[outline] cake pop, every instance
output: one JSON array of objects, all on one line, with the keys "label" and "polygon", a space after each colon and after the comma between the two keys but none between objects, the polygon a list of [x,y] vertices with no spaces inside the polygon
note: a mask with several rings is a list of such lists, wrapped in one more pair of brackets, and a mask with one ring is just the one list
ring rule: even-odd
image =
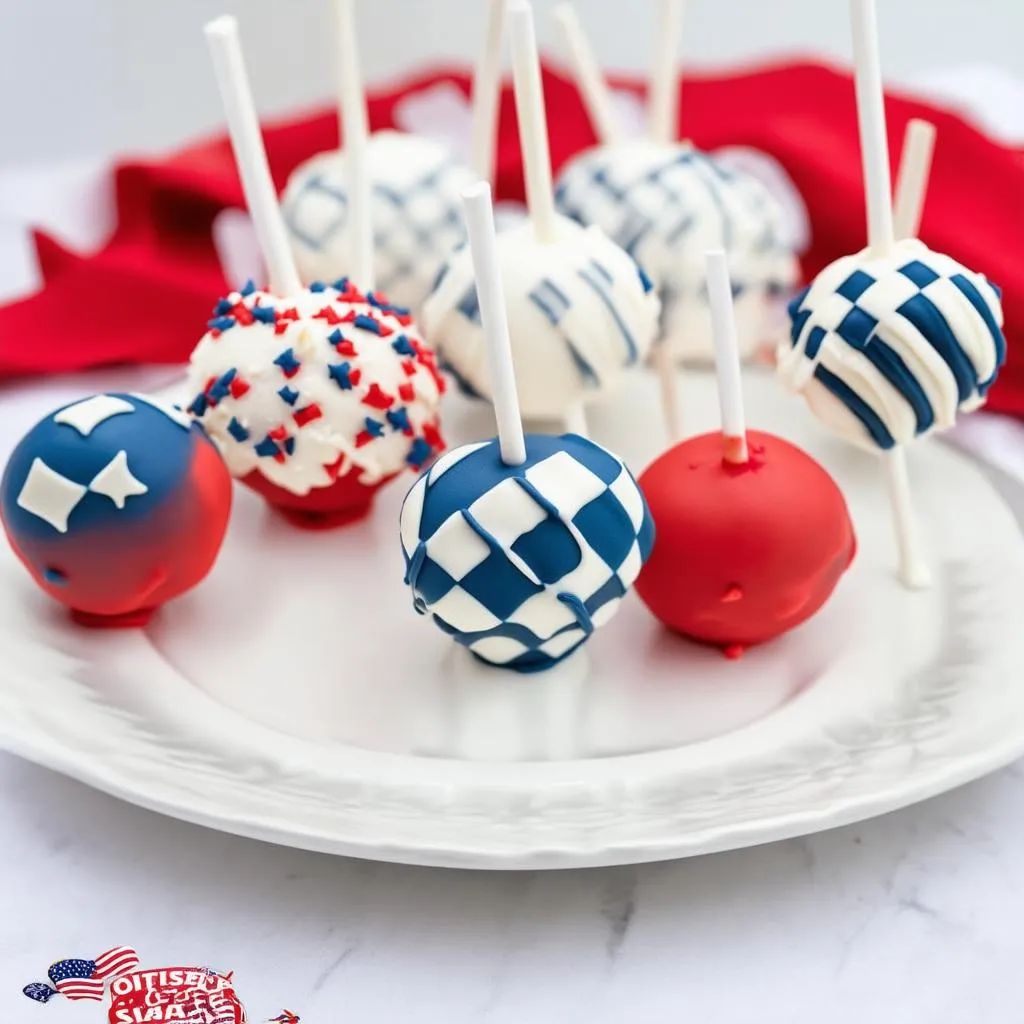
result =
[{"label": "cake pop", "polygon": [[499,437],[451,450],[422,475],[406,497],[399,520],[408,583],[413,591],[415,608],[484,662],[522,672],[545,670],[570,655],[614,613],[646,559],[653,540],[653,526],[644,500],[628,469],[615,455],[583,437],[523,434],[488,186],[482,183],[465,193],[465,207],[488,357]]},{"label": "cake pop", "polygon": [[797,284],[799,270],[783,207],[757,178],[742,170],[730,168],[687,142],[677,142],[679,87],[676,63],[681,25],[681,0],[663,0],[656,61],[650,89],[648,139],[627,141],[616,123],[609,92],[571,4],[560,4],[555,11],[583,98],[600,144],[567,162],[558,179],[554,201],[561,212],[587,225],[597,225],[641,264],[654,283],[662,301],[661,334],[667,349],[656,346],[656,353],[670,353],[677,359],[709,361],[713,352],[704,287],[704,251],[718,246],[727,250],[732,276],[741,355],[749,358],[770,338],[774,306]]},{"label": "cake pop", "polygon": [[[337,525],[366,515],[376,489],[406,468],[418,469],[443,447],[436,410],[444,387],[432,354],[406,311],[372,290],[372,261],[353,271],[362,276],[302,287],[289,249],[247,83],[234,19],[223,18],[206,27],[246,197],[272,280],[269,291],[248,285],[217,303],[207,332],[193,353],[189,369],[190,413],[202,422],[223,453],[231,472],[301,526],[319,527]],[[355,283],[368,281],[363,292]]]},{"label": "cake pop", "polygon": [[[646,355],[657,328],[658,302],[648,278],[635,262],[596,228],[584,228],[554,210],[544,102],[530,5],[512,2],[509,9],[515,92],[530,218],[526,223],[503,231],[498,238],[498,259],[504,290],[509,300],[510,327],[522,414],[529,419],[560,419],[583,434],[582,404],[613,389],[622,371]],[[485,335],[481,322],[470,251],[463,249],[454,254],[423,310],[425,333],[464,391],[477,396],[490,397]]]},{"label": "cake pop", "polygon": [[729,657],[738,657],[747,646],[767,641],[799,625],[822,608],[853,559],[857,547],[844,496],[827,472],[801,449],[772,434],[746,430],[742,401],[738,348],[726,255],[720,250],[707,254],[708,287],[715,346],[723,430],[688,439],[665,452],[638,478],[658,531],[653,550],[636,583],[636,592],[659,620],[689,638],[722,647]]},{"label": "cake pop", "polygon": [[[952,426],[958,414],[980,407],[1005,358],[1005,341],[1001,329],[1003,317],[998,290],[987,279],[913,238],[897,239],[890,197],[890,172],[873,0],[851,0],[858,108],[867,200],[869,246],[861,252],[841,258],[827,267],[791,304],[791,346],[780,346],[778,372],[787,386],[803,393],[813,413],[840,437],[882,456],[894,514],[901,580],[907,587],[926,587],[930,577],[912,510],[904,447],[915,439]],[[900,217],[901,230],[915,230],[913,213]],[[916,174],[921,194],[928,162]],[[908,197],[913,183],[900,189]]]},{"label": "cake pop", "polygon": [[368,133],[365,95],[359,72],[359,53],[352,0],[334,0],[338,19],[338,67],[340,75],[340,121],[344,130],[344,150],[321,153],[295,168],[282,195],[282,206],[300,275],[307,282],[333,279],[353,267],[361,215],[373,218],[372,255],[378,285],[396,302],[418,311],[445,260],[464,239],[459,200],[462,188],[478,179],[489,180],[492,170],[500,79],[501,26],[505,0],[490,0],[487,31],[473,86],[472,166],[465,168],[445,145],[422,136],[396,131]]},{"label": "cake pop", "polygon": [[232,481],[218,452],[199,427],[180,410],[148,395],[99,394],[60,408],[37,423],[14,449],[0,482],[0,517],[14,552],[46,594],[70,608],[78,623],[96,627],[143,626],[160,605],[196,586],[212,568],[226,532],[232,500]]}]

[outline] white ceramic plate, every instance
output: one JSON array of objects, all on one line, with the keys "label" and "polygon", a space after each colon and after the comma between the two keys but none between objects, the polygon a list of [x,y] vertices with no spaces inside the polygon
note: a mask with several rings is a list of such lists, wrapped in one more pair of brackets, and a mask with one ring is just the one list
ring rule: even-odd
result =
[{"label": "white ceramic plate", "polygon": [[[132,802],[193,822],[270,841],[341,854],[435,865],[487,868],[561,867],[645,861],[715,851],[806,833],[893,810],[980,776],[1024,754],[1024,646],[1018,640],[1024,605],[1024,539],[1010,508],[978,465],[944,444],[924,443],[912,451],[911,474],[937,583],[928,593],[909,593],[897,586],[887,507],[876,461],[824,436],[799,401],[783,394],[772,379],[752,372],[746,383],[749,422],[800,442],[827,465],[847,493],[861,545],[857,562],[823,612],[803,628],[734,662],[664,632],[633,596],[587,646],[586,656],[547,676],[512,677],[471,666],[430,623],[415,614],[403,581],[396,521],[404,487],[390,487],[369,522],[334,534],[296,532],[243,491],[221,561],[205,585],[164,611],[145,632],[95,633],[76,628],[32,586],[5,546],[0,548],[0,746]],[[592,433],[639,469],[658,451],[661,435],[654,380],[637,373],[618,398],[592,414]],[[713,428],[717,402],[711,377],[696,373],[685,381],[685,410],[692,431]],[[447,409],[447,434],[455,442],[491,433],[489,411],[453,397]]]}]

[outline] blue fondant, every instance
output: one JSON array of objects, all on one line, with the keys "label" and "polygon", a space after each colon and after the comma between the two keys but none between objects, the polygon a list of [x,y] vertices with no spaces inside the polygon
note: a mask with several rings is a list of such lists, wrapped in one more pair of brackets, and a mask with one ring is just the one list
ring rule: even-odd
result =
[{"label": "blue fondant", "polygon": [[236,417],[233,416],[227,427],[228,431],[235,440],[241,443],[249,439],[250,433]]},{"label": "blue fondant", "polygon": [[392,348],[398,354],[409,357],[413,357],[417,354],[407,335],[402,334],[392,341]]},{"label": "blue fondant", "polygon": [[276,321],[276,311],[274,307],[270,306],[254,306],[251,310],[252,315],[256,321],[266,324],[274,324]]},{"label": "blue fondant", "polygon": [[937,272],[919,260],[915,260],[901,267],[899,272],[920,288],[924,288],[938,280],[940,276]]},{"label": "blue fondant", "polygon": [[862,424],[871,438],[878,447],[887,450],[893,447],[895,442],[882,420],[870,405],[841,379],[819,364],[815,369],[815,378],[843,403]]},{"label": "blue fondant", "polygon": [[229,313],[233,309],[233,304],[231,300],[227,298],[221,298],[214,307],[213,313],[214,317],[219,317]]},{"label": "blue fondant", "polygon": [[321,293],[326,290],[326,285],[322,282],[318,281],[315,281],[309,284],[309,291],[313,293]]},{"label": "blue fondant", "polygon": [[432,454],[433,449],[429,443],[423,438],[417,438],[413,441],[405,461],[412,467],[417,468],[423,465]]},{"label": "blue fondant", "polygon": [[236,321],[234,317],[225,315],[212,318],[207,323],[207,327],[212,330],[216,330],[224,332],[232,328],[236,325]]},{"label": "blue fondant", "polygon": [[340,389],[349,390],[353,387],[350,377],[351,365],[348,361],[338,364],[332,364],[328,366],[328,373]]},{"label": "blue fondant", "polygon": [[284,402],[291,406],[294,406],[299,397],[299,392],[285,385],[281,388],[277,392]]},{"label": "blue fondant", "polygon": [[364,418],[364,428],[372,437],[377,438],[383,436],[384,432],[384,424],[377,420],[371,417]]},{"label": "blue fondant", "polygon": [[874,284],[876,279],[858,268],[849,277],[836,288],[837,293],[852,302],[856,302],[866,290]]},{"label": "blue fondant", "polygon": [[860,307],[854,306],[845,316],[836,329],[836,333],[853,348],[862,349],[867,346],[878,323],[877,319]]},{"label": "blue fondant", "polygon": [[370,316],[359,314],[354,318],[353,323],[355,327],[363,329],[379,335],[381,332],[380,324]]},{"label": "blue fondant", "polygon": [[240,295],[244,297],[248,297],[256,291],[256,285],[252,279],[248,279],[245,283],[240,291]]},{"label": "blue fondant", "polygon": [[267,436],[255,445],[254,449],[259,456],[264,457],[273,457],[279,454],[279,448],[277,443],[271,437]]},{"label": "blue fondant", "polygon": [[974,394],[977,382],[977,375],[969,358],[964,351],[949,324],[937,306],[928,299],[922,292],[901,304],[897,312],[914,325],[940,355],[952,372],[957,384],[959,402],[963,402]]},{"label": "blue fondant", "polygon": [[411,430],[412,426],[408,414],[407,409],[403,407],[399,407],[394,409],[387,411],[386,416],[387,421],[394,430],[401,431]]},{"label": "blue fondant", "polygon": [[[975,285],[964,274],[956,274],[951,277],[952,282],[967,299],[985,323],[993,342],[995,348],[997,372],[1005,364],[1006,356],[1006,339],[1001,329],[993,316],[990,308]],[[1002,294],[991,281],[989,285],[994,288],[998,297]],[[986,386],[992,382],[988,381]]]},{"label": "blue fondant", "polygon": [[280,367],[283,372],[290,373],[299,369],[300,365],[300,361],[296,357],[292,348],[288,348],[282,352],[273,360],[274,364]]}]

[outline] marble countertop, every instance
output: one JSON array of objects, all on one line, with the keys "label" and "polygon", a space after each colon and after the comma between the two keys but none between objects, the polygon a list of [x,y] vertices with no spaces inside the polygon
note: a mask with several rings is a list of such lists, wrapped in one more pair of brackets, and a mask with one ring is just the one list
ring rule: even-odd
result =
[{"label": "marble countertop", "polygon": [[15,1023],[46,1019],[102,1021],[97,1003],[34,1006],[19,993],[57,957],[94,955],[113,944],[135,944],[147,967],[199,962],[232,971],[252,1021],[267,1019],[287,1006],[308,1022],[489,1024],[720,1021],[796,1022],[1007,1022],[1024,988],[1019,969],[1024,943],[1018,917],[1024,910],[1024,767],[1017,766],[922,805],[859,825],[759,848],[645,867],[520,874],[458,872],[359,862],[269,846],[165,819],[8,756],[0,756],[0,817],[7,841],[0,848],[3,919],[0,929],[0,1017]]}]

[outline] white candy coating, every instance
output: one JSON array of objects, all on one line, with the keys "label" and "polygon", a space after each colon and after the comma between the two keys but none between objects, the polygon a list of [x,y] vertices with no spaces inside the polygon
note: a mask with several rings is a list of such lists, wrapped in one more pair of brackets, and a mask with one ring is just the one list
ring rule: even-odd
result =
[{"label": "white candy coating", "polygon": [[[277,310],[278,325],[287,325],[279,334],[273,323],[256,322],[207,332],[192,354],[188,377],[192,412],[218,446],[232,475],[242,477],[256,469],[275,485],[300,496],[331,484],[335,478],[354,471],[362,483],[371,485],[417,463],[410,455],[436,427],[441,386],[431,351],[411,322],[404,326],[396,316],[365,301],[345,301],[333,286],[283,299],[261,291],[230,294],[224,302]],[[279,455],[259,453],[256,446],[282,425],[295,445],[290,453],[278,438]],[[355,324],[331,322],[354,314],[372,317],[381,327],[381,334]],[[235,370],[235,395],[227,384],[215,390],[213,402],[194,397],[210,393],[209,381],[222,379]],[[289,350],[298,364],[290,377],[276,360]],[[367,438],[367,417],[380,427],[380,437]],[[408,431],[387,417],[404,415],[408,417]],[[320,414],[303,422],[303,410],[316,407]],[[422,354],[403,354],[398,348],[417,347]],[[381,394],[393,401],[384,409]],[[330,309],[330,317],[317,316]]]},{"label": "white candy coating", "polygon": [[639,140],[620,145],[595,147],[571,160],[561,173],[556,190],[558,210],[585,224],[596,225],[637,260],[654,282],[662,299],[662,332],[679,358],[711,360],[714,352],[705,284],[704,254],[708,249],[725,249],[735,293],[735,310],[741,355],[750,356],[770,338],[777,299],[795,285],[799,271],[782,206],[755,176],[722,166],[715,159],[685,144],[662,144]]},{"label": "white candy coating", "polygon": [[[451,251],[464,240],[460,198],[462,189],[475,181],[470,171],[458,164],[448,148],[422,136],[383,130],[370,136],[367,151],[373,198],[371,213],[374,235],[376,286],[397,304],[418,311]],[[335,151],[317,154],[294,170],[282,196],[282,207],[299,272],[305,282],[330,281],[351,272],[351,245],[344,152]]]},{"label": "white candy coating", "polygon": [[[645,357],[657,331],[659,302],[649,282],[631,258],[596,228],[586,229],[565,217],[556,217],[557,242],[538,246],[532,224],[526,223],[505,230],[497,237],[498,257],[507,307],[520,405],[523,416],[529,419],[562,418],[568,409],[614,389],[622,370]],[[479,317],[472,264],[468,247],[456,251],[423,309],[423,328],[442,360],[466,390],[490,397],[485,340]]]},{"label": "white candy coating", "polygon": [[998,293],[987,279],[913,238],[896,243],[885,257],[873,257],[868,249],[831,263],[791,305],[793,324],[790,340],[778,350],[778,376],[791,389],[802,391],[813,413],[836,434],[863,448],[875,451],[906,444],[928,433],[953,427],[959,412],[968,412],[981,406],[1004,358],[1003,315]]}]

